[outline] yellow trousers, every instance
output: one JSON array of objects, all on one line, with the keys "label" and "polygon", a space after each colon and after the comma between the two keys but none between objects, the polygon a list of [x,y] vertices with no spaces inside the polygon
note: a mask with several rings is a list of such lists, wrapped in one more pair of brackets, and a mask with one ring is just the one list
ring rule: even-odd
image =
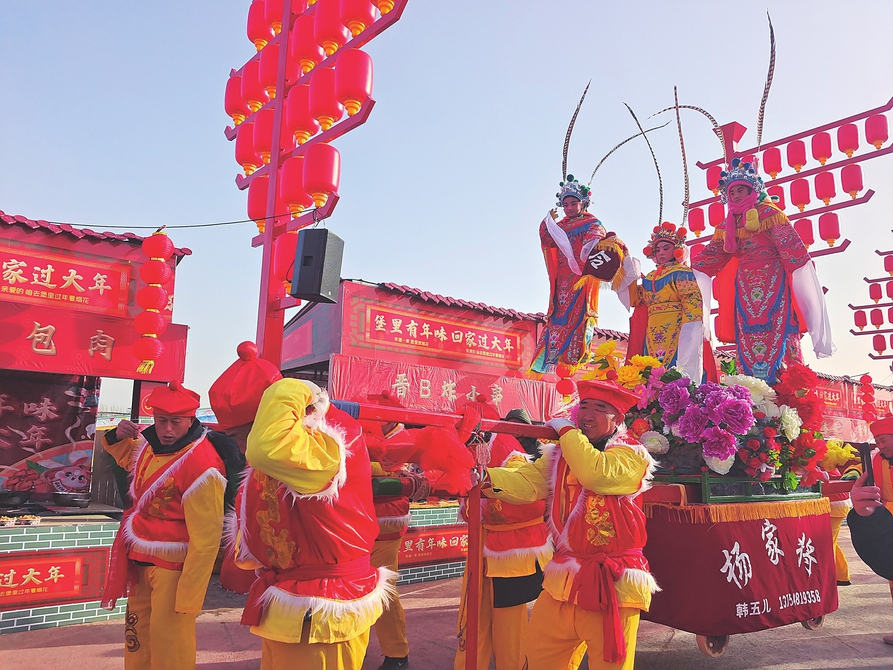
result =
[{"label": "yellow trousers", "polygon": [[[409,648],[406,632],[406,624],[405,613],[398,595],[395,595],[374,626],[377,637],[383,654],[388,657],[401,658],[408,656]],[[398,572],[398,553],[403,538],[396,538],[391,540],[375,541],[370,559],[373,567],[385,567]]]},{"label": "yellow trousers", "polygon": [[836,581],[850,581],[850,574],[848,562],[844,553],[838,543],[838,538],[842,522],[845,517],[835,517],[831,516],[831,523],[836,573]]},{"label": "yellow trousers", "polygon": [[586,611],[574,604],[555,600],[550,594],[543,591],[535,603],[530,617],[529,632],[525,639],[524,650],[527,663],[525,670],[552,670],[569,667],[572,660],[580,654],[581,643],[588,644],[590,670],[633,670],[637,633],[640,615],[640,609],[624,608],[619,609],[626,646],[625,660],[620,664],[608,663],[603,660],[603,618],[601,613]]},{"label": "yellow trousers", "polygon": [[125,670],[190,670],[196,668],[196,633],[195,628],[196,614],[180,614],[175,611],[175,605],[178,581],[182,573],[154,566],[137,566],[139,581],[134,586],[128,599],[125,623]]},{"label": "yellow trousers", "polygon": [[323,643],[311,644],[305,641],[309,636],[309,622],[305,622],[301,643],[287,643],[263,639],[260,670],[361,670],[365,656],[369,638],[369,629],[356,637],[344,642],[327,644]]}]

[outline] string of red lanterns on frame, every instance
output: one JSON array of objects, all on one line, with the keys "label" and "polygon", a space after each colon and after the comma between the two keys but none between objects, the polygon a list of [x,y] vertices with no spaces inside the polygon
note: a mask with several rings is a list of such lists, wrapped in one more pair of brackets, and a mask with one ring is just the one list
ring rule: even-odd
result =
[{"label": "string of red lanterns on frame", "polygon": [[163,230],[159,230],[142,240],[141,250],[150,259],[140,266],[139,275],[146,285],[137,291],[136,298],[137,303],[144,311],[135,316],[133,325],[141,337],[132,344],[132,352],[140,362],[136,372],[143,374],[150,374],[154,368],[155,363],[164,353],[164,345],[158,338],[166,329],[168,324],[162,313],[168,303],[168,294],[164,287],[171,279],[172,271],[168,263],[174,252],[174,245]]},{"label": "string of red lanterns on frame", "polygon": [[[889,276],[877,278],[863,278],[869,286],[869,297],[873,304],[869,304],[856,306],[848,305],[854,312],[854,323],[858,330],[849,330],[852,335],[872,335],[872,348],[877,353],[868,353],[869,357],[875,360],[893,360],[893,353],[885,355],[888,340],[893,350],[893,250],[887,251],[875,250],[877,254],[883,258],[884,269]],[[875,331],[864,331],[870,322]],[[882,329],[886,321],[891,327]],[[880,303],[886,295],[888,302]]]},{"label": "string of red lanterns on frame", "polygon": [[239,69],[232,71],[224,89],[224,109],[234,124],[225,130],[226,137],[235,144],[235,158],[243,172],[235,178],[239,190],[247,190],[248,217],[257,223],[258,233],[251,246],[264,246],[257,337],[261,356],[278,366],[280,362],[285,309],[299,303],[285,294],[297,241],[291,233],[330,216],[339,198],[341,155],[331,142],[366,121],[374,104],[372,97],[373,71],[372,58],[360,48],[401,18],[407,0],[253,0],[248,10],[246,34],[258,52]]}]

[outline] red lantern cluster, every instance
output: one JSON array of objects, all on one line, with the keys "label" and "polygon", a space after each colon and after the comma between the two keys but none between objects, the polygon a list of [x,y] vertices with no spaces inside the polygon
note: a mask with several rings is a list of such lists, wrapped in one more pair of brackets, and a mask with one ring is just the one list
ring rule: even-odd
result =
[{"label": "red lantern cluster", "polygon": [[[859,395],[863,405],[863,419],[867,421],[874,421],[877,417],[875,403],[875,394],[871,375],[864,375],[860,377],[860,388]],[[885,350],[886,346],[883,335],[876,335],[873,339],[873,347],[880,354]]]},{"label": "red lantern cluster", "polygon": [[826,132],[819,132],[811,138],[811,149],[813,157],[823,166],[831,156],[832,152],[830,135]]},{"label": "red lantern cluster", "polygon": [[808,249],[815,241],[812,221],[807,218],[802,218],[795,221],[793,225],[795,230],[806,247]]},{"label": "red lantern cluster", "polygon": [[704,210],[700,208],[694,208],[688,211],[688,228],[694,233],[696,237],[700,237],[701,233],[705,230],[705,217]]},{"label": "red lantern cluster", "polygon": [[856,328],[857,326],[861,332],[867,325],[867,317],[864,311],[858,310],[854,312],[854,321]]},{"label": "red lantern cluster", "polygon": [[849,194],[852,199],[856,199],[859,193],[863,188],[862,172],[860,164],[850,164],[843,167],[841,171],[841,182],[843,191]]},{"label": "red lantern cluster", "polygon": [[833,172],[823,171],[816,175],[814,183],[816,195],[818,199],[823,201],[826,206],[830,204],[830,200],[836,196],[836,190]]},{"label": "red lantern cluster", "polygon": [[893,276],[893,255],[888,255],[884,257],[884,269],[889,275]]},{"label": "red lantern cluster", "polygon": [[846,157],[851,157],[859,147],[859,135],[857,126],[851,122],[840,126],[837,132],[838,148],[848,156]]},{"label": "red lantern cluster", "polygon": [[766,150],[763,154],[763,159],[762,163],[764,172],[770,175],[772,179],[775,179],[778,173],[782,172],[781,153],[779,148],[775,147]]},{"label": "red lantern cluster", "polygon": [[869,295],[870,299],[877,303],[882,299],[883,295],[883,290],[880,283],[873,283],[869,285]]},{"label": "red lantern cluster", "polygon": [[829,247],[833,247],[837,239],[840,239],[840,228],[838,215],[834,212],[828,212],[819,216],[818,225],[820,238],[828,243]]},{"label": "red lantern cluster", "polygon": [[803,212],[805,208],[811,201],[809,182],[805,179],[795,179],[791,184],[790,193],[791,203],[798,207],[799,211]]},{"label": "red lantern cluster", "polygon": [[302,174],[303,178],[303,188],[311,197],[316,207],[322,207],[326,202],[330,194],[338,191],[340,180],[340,154],[337,149],[328,144],[320,142],[309,147],[305,154]]},{"label": "red lantern cluster", "polygon": [[719,226],[725,219],[726,214],[725,207],[721,202],[717,201],[712,203],[708,206],[708,219],[711,226],[715,228]]},{"label": "red lantern cluster", "polygon": [[794,140],[787,145],[786,150],[788,165],[793,168],[796,172],[800,172],[801,169],[806,162],[806,151],[804,142],[801,140]]},{"label": "red lantern cluster", "polygon": [[886,116],[879,114],[870,117],[866,119],[865,128],[867,142],[873,145],[876,149],[880,149],[889,138],[888,131],[888,122]]},{"label": "red lantern cluster", "polygon": [[132,345],[132,352],[140,362],[136,371],[140,374],[150,374],[154,368],[155,362],[164,353],[164,346],[157,338],[166,331],[167,323],[162,313],[168,304],[168,294],[164,287],[171,279],[172,271],[167,262],[173,255],[174,247],[167,235],[162,229],[142,241],[142,252],[150,259],[140,267],[140,277],[147,284],[136,293],[137,304],[144,310],[134,318],[134,327],[141,337]]},{"label": "red lantern cluster", "polygon": [[718,182],[721,177],[722,169],[721,165],[715,165],[708,168],[706,172],[707,187],[717,196],[719,192]]}]

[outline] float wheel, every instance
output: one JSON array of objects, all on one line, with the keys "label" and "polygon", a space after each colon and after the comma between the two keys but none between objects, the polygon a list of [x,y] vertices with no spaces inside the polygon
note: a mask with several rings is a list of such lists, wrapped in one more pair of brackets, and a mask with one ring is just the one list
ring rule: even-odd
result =
[{"label": "float wheel", "polygon": [[805,629],[814,631],[820,629],[823,625],[824,620],[824,616],[820,616],[815,618],[802,621],[801,620],[801,624]]},{"label": "float wheel", "polygon": [[729,635],[719,636],[708,636],[696,635],[698,649],[706,656],[711,657],[719,657],[726,651],[729,641]]}]

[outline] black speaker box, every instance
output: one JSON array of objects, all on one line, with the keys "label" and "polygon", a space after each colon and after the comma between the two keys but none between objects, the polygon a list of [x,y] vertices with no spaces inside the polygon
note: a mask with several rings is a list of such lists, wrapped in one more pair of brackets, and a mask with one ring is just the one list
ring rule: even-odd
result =
[{"label": "black speaker box", "polygon": [[344,244],[343,240],[327,229],[319,228],[301,230],[298,235],[297,248],[290,294],[294,297],[311,302],[336,303],[338,298],[341,268]]}]

